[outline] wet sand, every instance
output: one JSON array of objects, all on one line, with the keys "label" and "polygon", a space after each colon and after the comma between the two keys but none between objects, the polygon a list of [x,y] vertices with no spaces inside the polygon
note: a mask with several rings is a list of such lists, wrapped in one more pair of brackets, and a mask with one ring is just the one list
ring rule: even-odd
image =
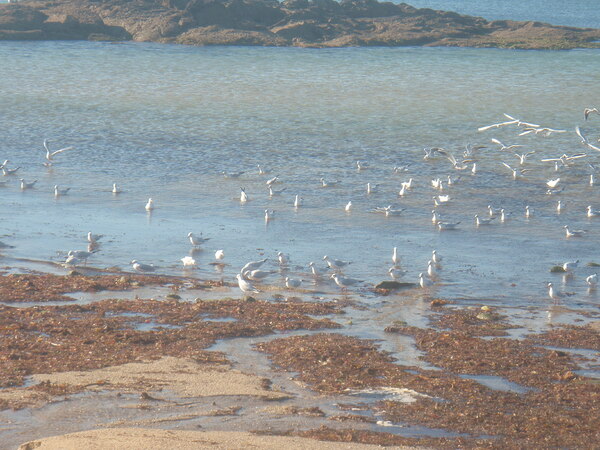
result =
[{"label": "wet sand", "polygon": [[[499,448],[580,447],[599,439],[600,401],[598,370],[600,359],[600,311],[574,312],[562,304],[550,310],[565,321],[536,329],[539,311],[508,309],[429,298],[418,288],[395,292],[358,291],[351,296],[284,291],[263,292],[261,299],[231,299],[225,286],[201,289],[181,278],[135,279],[135,275],[66,275],[29,274],[0,276],[0,324],[0,436],[9,448],[142,448],[197,448],[369,448],[376,445],[434,448],[479,447]],[[91,286],[85,296],[71,292],[74,286]],[[67,299],[47,305],[42,299],[49,297]],[[135,293],[157,293],[153,298],[139,298]],[[114,299],[106,298],[106,290],[114,289]],[[115,282],[130,291],[116,290]]]}]

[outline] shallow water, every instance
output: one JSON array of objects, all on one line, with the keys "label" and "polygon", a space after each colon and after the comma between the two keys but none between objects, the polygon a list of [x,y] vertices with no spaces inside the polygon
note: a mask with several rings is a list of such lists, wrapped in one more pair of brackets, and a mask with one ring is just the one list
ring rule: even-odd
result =
[{"label": "shallow water", "polygon": [[[0,77],[16,81],[0,93],[0,118],[11,125],[0,130],[3,153],[27,180],[38,179],[37,188],[21,192],[12,176],[2,190],[4,206],[0,211],[2,240],[16,247],[3,252],[12,257],[59,260],[58,251],[85,248],[87,231],[104,234],[99,252],[90,257],[90,265],[127,267],[132,258],[157,265],[159,273],[184,274],[179,259],[191,251],[186,236],[190,230],[212,239],[195,255],[199,268],[193,276],[220,278],[211,263],[215,249],[225,249],[224,278],[229,281],[246,261],[267,256],[273,269],[277,250],[290,254],[292,275],[307,278],[309,260],[322,265],[322,255],[353,261],[346,274],[373,283],[386,279],[393,246],[398,246],[407,273],[402,281],[415,281],[435,247],[445,258],[433,295],[465,299],[484,299],[504,305],[547,305],[545,282],[561,283],[560,276],[548,273],[551,265],[580,258],[582,267],[560,289],[578,293],[566,301],[583,310],[597,307],[597,293],[586,291],[584,277],[596,271],[583,265],[598,260],[598,222],[583,215],[586,204],[599,208],[598,187],[587,187],[588,162],[598,162],[597,152],[560,175],[566,188],[561,197],[545,195],[545,181],[556,176],[542,158],[583,151],[572,129],[579,123],[591,138],[600,135],[600,117],[593,116],[584,124],[582,110],[600,96],[600,52],[592,49],[560,52],[483,49],[412,48],[322,49],[217,47],[205,48],[134,43],[42,42],[4,42],[0,44]],[[482,143],[491,146],[478,152],[478,175],[464,174],[460,184],[450,189],[452,203],[439,209],[446,218],[463,222],[456,232],[439,232],[431,225],[432,178],[458,174],[445,159],[422,161],[422,147],[443,146],[458,156],[466,143]],[[503,120],[503,112],[540,124],[570,131],[545,138],[538,136],[517,137],[516,127],[478,133],[477,127]],[[518,162],[510,152],[500,153],[490,141],[492,137],[536,151],[527,166],[533,170],[524,181],[514,183],[500,161]],[[483,214],[488,203],[514,213],[509,222],[475,229],[472,215]],[[48,138],[52,149],[73,144],[75,150],[58,155],[53,169],[43,167],[43,138]],[[385,218],[369,210],[392,203],[407,209],[398,217]],[[278,174],[285,194],[269,199],[264,180]],[[567,240],[561,227],[565,224],[590,230],[584,238]],[[401,182],[413,176],[415,188],[403,200],[397,196]],[[341,180],[339,188],[317,188],[321,177]],[[53,198],[53,185],[73,187],[68,196]],[[245,187],[252,201],[242,206],[238,200],[240,186]],[[240,179],[223,179],[220,172],[245,170]],[[150,215],[143,209],[148,197],[154,197],[157,209]],[[265,207],[276,210],[276,218],[266,225],[263,218]],[[412,164],[405,175],[392,174],[393,165]],[[537,211],[535,217],[526,221],[522,214],[527,203]],[[366,195],[366,182],[380,183],[378,194]],[[292,205],[296,192],[304,198],[304,206],[295,211]],[[560,216],[553,208],[558,197],[568,206]],[[368,160],[371,168],[358,173],[355,160]],[[109,191],[116,180],[125,192],[116,196]],[[270,175],[258,176],[257,163],[271,169]],[[350,199],[354,205],[350,215],[342,209]],[[271,283],[282,284],[282,279],[274,276]]]}]

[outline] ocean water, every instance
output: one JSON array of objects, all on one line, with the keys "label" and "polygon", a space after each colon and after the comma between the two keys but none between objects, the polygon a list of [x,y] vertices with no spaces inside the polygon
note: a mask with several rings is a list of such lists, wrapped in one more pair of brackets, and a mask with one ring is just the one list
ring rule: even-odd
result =
[{"label": "ocean water", "polygon": [[[0,47],[0,76],[5,82],[0,94],[0,159],[8,159],[26,181],[38,179],[35,189],[20,191],[17,177],[10,177],[1,191],[0,236],[15,248],[4,252],[6,266],[15,258],[61,261],[59,252],[85,248],[87,231],[104,234],[100,251],[89,260],[91,266],[128,268],[132,259],[155,264],[160,272],[184,275],[179,260],[191,251],[186,236],[190,231],[212,239],[195,256],[199,266],[194,277],[218,277],[210,263],[217,248],[226,251],[224,278],[229,281],[246,261],[269,256],[267,267],[274,268],[276,251],[290,254],[292,276],[307,278],[309,260],[323,266],[323,255],[352,261],[346,275],[375,283],[388,278],[392,248],[398,247],[406,273],[402,281],[417,281],[435,247],[445,258],[439,280],[431,295],[490,301],[513,305],[548,305],[546,281],[564,282],[548,272],[552,265],[580,258],[582,267],[560,289],[578,293],[568,301],[587,309],[598,302],[595,292],[587,293],[584,278],[595,270],[584,263],[599,262],[600,220],[584,216],[588,203],[600,210],[599,186],[589,187],[587,162],[599,163],[598,151],[558,174],[540,159],[585,151],[573,130],[579,124],[592,141],[600,137],[600,115],[583,122],[583,107],[600,105],[600,54],[597,50],[549,51],[437,48],[360,48],[326,49],[220,47],[205,48],[138,43],[43,42],[1,42]],[[447,220],[462,222],[457,231],[440,232],[431,224],[432,178],[460,175],[445,158],[423,161],[423,147],[441,146],[460,157],[467,143],[488,145],[476,153],[478,174],[463,173],[461,182],[447,191],[453,201],[440,209]],[[568,132],[548,136],[520,135],[516,126],[478,133],[478,127],[504,120],[503,113]],[[526,166],[531,170],[522,181],[513,181],[501,163],[518,164],[513,152],[500,152],[491,137],[533,152]],[[485,214],[488,203],[512,213],[510,221],[476,229],[473,216]],[[44,166],[43,139],[49,139],[52,150],[71,145],[76,149],[60,154],[51,170]],[[265,180],[278,174],[284,194],[269,199]],[[401,216],[385,218],[371,209],[392,204],[405,209]],[[564,191],[560,196],[546,195],[545,181],[560,176]],[[589,231],[584,238],[565,239],[564,224]],[[414,177],[414,189],[404,198],[398,197],[401,182]],[[320,177],[341,182],[337,188],[320,189]],[[54,198],[53,185],[72,188],[67,196]],[[239,179],[224,179],[221,171],[245,171]],[[239,201],[240,186],[245,188],[252,200],[242,206]],[[410,163],[407,174],[393,174],[392,167]],[[296,193],[304,197],[304,205],[296,211],[292,205]],[[366,195],[366,182],[379,184],[378,193]],[[275,210],[275,219],[266,224],[263,215],[266,208]],[[126,192],[114,197],[109,190],[114,181]],[[554,209],[558,197],[568,206],[560,216]],[[157,207],[151,215],[143,209],[149,196]],[[535,208],[535,218],[524,219],[525,205]],[[369,169],[357,172],[355,161],[369,161]],[[271,170],[270,175],[258,176],[257,163]],[[351,214],[343,210],[348,200],[354,204]],[[275,275],[270,283],[283,285]]]},{"label": "ocean water", "polygon": [[463,14],[478,16],[491,20],[506,20],[537,21],[566,26],[600,28],[600,11],[596,2],[588,0],[573,0],[566,2],[559,0],[526,0],[522,1],[508,0],[489,0],[485,1],[469,0],[410,0],[406,3],[419,8],[428,8],[440,10],[454,11]]}]

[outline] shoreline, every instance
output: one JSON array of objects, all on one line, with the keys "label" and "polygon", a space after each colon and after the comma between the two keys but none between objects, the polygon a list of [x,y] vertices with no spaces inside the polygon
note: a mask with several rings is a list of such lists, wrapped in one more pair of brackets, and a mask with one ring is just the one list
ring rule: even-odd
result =
[{"label": "shoreline", "polygon": [[[184,301],[186,285],[161,298],[118,300],[122,291],[114,291],[114,298],[84,304],[21,306],[0,306],[0,316],[7,333],[1,335],[4,385],[0,392],[1,414],[15,425],[15,431],[2,437],[18,444],[52,435],[45,420],[61,423],[62,434],[109,427],[142,428],[158,438],[169,434],[171,428],[216,432],[230,430],[233,423],[239,431],[260,431],[261,437],[244,435],[243,439],[260,439],[266,447],[279,439],[261,435],[285,435],[347,443],[445,448],[461,445],[541,445],[541,438],[558,445],[574,445],[597,438],[593,423],[600,415],[596,399],[598,380],[579,373],[588,366],[593,374],[593,355],[600,351],[600,312],[577,313],[560,306],[555,312],[586,320],[582,325],[561,325],[534,334],[505,308],[461,304],[427,297],[415,290],[366,299],[334,295],[319,297],[292,292],[286,297],[276,291],[260,294],[266,299],[231,300],[224,291],[220,299]],[[91,431],[63,438],[50,438],[42,449],[88,439],[100,448],[115,439],[113,431]],[[402,302],[411,310],[415,301],[427,305],[417,319],[395,320],[386,311]],[[39,292],[51,293],[74,275],[48,277]],[[360,326],[379,331],[386,341],[372,341],[356,335]],[[24,427],[20,422],[34,410],[40,418]],[[182,432],[182,444],[205,438]],[[573,418],[578,424],[575,430],[555,423]],[[10,289],[33,292],[25,282]],[[391,345],[403,351],[393,355],[383,350]],[[421,354],[418,359],[405,360],[405,352]],[[210,441],[217,448],[229,433]],[[513,421],[537,425],[511,428]],[[502,411],[505,407],[513,412],[510,421]],[[127,432],[132,443],[140,431]],[[126,285],[134,292],[144,286]],[[443,398],[443,414],[436,412]],[[1,276],[0,286],[4,286],[8,276]],[[25,386],[15,375],[25,375]],[[89,277],[101,288],[98,277]]]}]

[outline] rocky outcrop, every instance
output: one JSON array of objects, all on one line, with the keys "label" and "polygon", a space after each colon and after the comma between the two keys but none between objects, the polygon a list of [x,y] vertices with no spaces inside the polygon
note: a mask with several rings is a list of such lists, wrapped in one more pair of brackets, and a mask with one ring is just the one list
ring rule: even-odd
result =
[{"label": "rocky outcrop", "polygon": [[342,46],[458,46],[551,49],[585,47],[600,47],[600,30],[554,26],[537,22],[489,21],[482,18],[428,9],[418,9],[406,4],[396,4],[374,0],[286,0],[281,3],[276,0],[23,0],[18,3],[0,5],[0,39],[98,39],[166,42],[196,45],[240,45],[329,47]]}]

